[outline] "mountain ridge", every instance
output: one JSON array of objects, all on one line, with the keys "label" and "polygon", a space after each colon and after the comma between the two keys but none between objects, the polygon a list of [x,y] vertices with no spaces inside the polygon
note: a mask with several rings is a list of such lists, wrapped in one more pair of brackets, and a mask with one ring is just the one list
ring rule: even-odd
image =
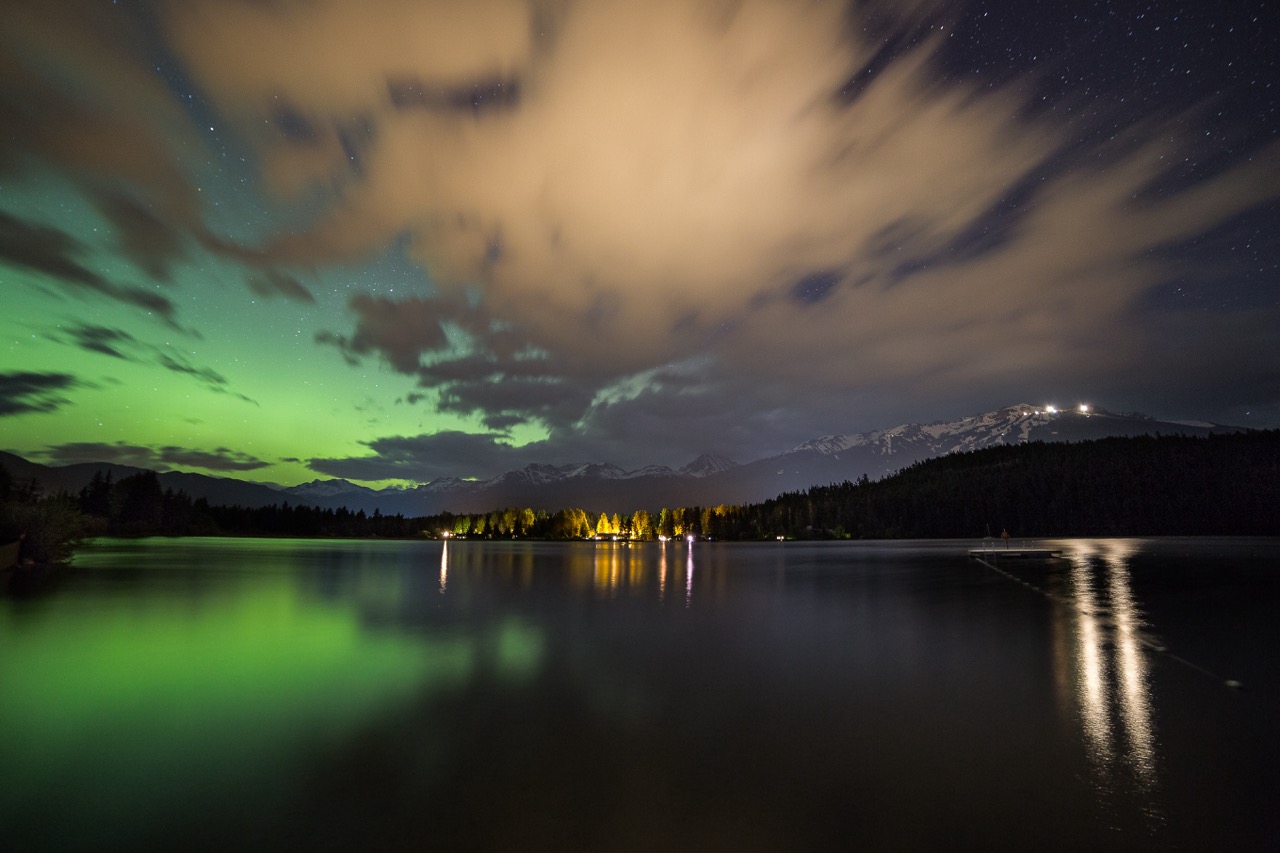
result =
[{"label": "mountain ridge", "polygon": [[[832,434],[807,441],[780,454],[744,464],[706,453],[678,469],[652,464],[631,471],[604,461],[563,464],[532,463],[482,481],[443,477],[409,488],[374,489],[343,479],[316,480],[288,488],[182,471],[157,472],[161,485],[216,503],[253,507],[289,502],[335,509],[415,516],[444,512],[479,512],[511,505],[549,510],[575,506],[613,512],[681,505],[741,504],[765,500],[784,493],[860,478],[877,479],[925,459],[998,445],[1042,441],[1082,441],[1102,437],[1164,433],[1198,435],[1245,430],[1195,421],[1160,421],[1138,413],[1120,414],[1083,406],[1067,410],[1021,403],[988,412],[923,424],[905,424],[859,433]],[[115,480],[146,470],[112,463],[81,463],[60,467],[44,466],[1,451],[0,460],[16,480],[36,480],[44,490],[78,492],[98,472],[111,473]]]}]

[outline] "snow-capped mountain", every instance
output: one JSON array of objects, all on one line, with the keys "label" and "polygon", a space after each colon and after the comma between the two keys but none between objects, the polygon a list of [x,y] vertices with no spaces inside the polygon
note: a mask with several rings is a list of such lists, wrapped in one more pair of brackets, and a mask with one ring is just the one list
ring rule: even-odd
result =
[{"label": "snow-capped mountain", "polygon": [[[444,512],[478,512],[513,506],[549,510],[578,507],[595,511],[630,512],[634,509],[760,502],[784,493],[866,476],[874,480],[928,458],[998,445],[1038,441],[1080,441],[1107,437],[1152,434],[1204,435],[1241,429],[1196,422],[1166,422],[1135,414],[1120,414],[1082,407],[1064,410],[1021,404],[990,412],[925,424],[904,424],[867,432],[830,435],[808,441],[779,455],[742,465],[706,453],[677,470],[654,464],[630,471],[605,462],[556,465],[534,463],[483,481],[445,477],[408,489],[376,490],[340,479],[322,480],[286,488],[184,472],[160,473],[161,484],[216,503],[260,506],[282,502],[415,516]],[[0,462],[24,479],[35,479],[47,490],[79,491],[97,471],[111,471],[119,478],[141,470],[103,463],[87,463],[59,468],[45,467],[5,453]]]},{"label": "snow-capped mountain", "polygon": [[738,463],[724,457],[711,454],[704,454],[679,469],[679,474],[700,478],[712,476],[738,467]]},{"label": "snow-capped mountain", "polygon": [[575,466],[555,466],[544,464],[533,463],[516,470],[503,473],[489,480],[476,484],[476,488],[488,488],[502,484],[515,485],[543,485],[562,481],[565,477]]},{"label": "snow-capped mountain", "polygon": [[1114,436],[1162,433],[1203,435],[1236,428],[1199,424],[1162,422],[1143,416],[1082,407],[1060,410],[1052,407],[1020,404],[993,411],[924,424],[904,424],[868,432],[831,435],[808,441],[780,455],[741,465],[719,456],[705,454],[678,469],[655,465],[629,471],[604,463],[554,466],[534,465],[487,480],[438,490],[433,482],[433,504],[454,511],[476,511],[512,505],[549,509],[577,506],[623,512],[640,507],[683,506],[763,501],[782,493],[866,476],[875,480],[927,458],[999,445],[1038,441],[1078,441]]},{"label": "snow-capped mountain", "polygon": [[588,463],[575,467],[567,473],[566,479],[588,479],[617,480],[627,478],[629,472],[615,465],[604,463]]},{"label": "snow-capped mountain", "polygon": [[831,435],[808,441],[778,456],[754,462],[715,478],[732,501],[761,500],[754,495],[771,495],[863,477],[875,480],[926,459],[1003,444],[1015,444],[1033,441],[1083,441],[1111,437],[1161,433],[1193,435],[1240,431],[1235,427],[1159,421],[1140,414],[1120,414],[1081,405],[1070,409],[1022,404],[951,420],[922,424],[903,424],[870,432]]},{"label": "snow-capped mountain", "polygon": [[284,493],[307,499],[331,497],[335,495],[354,493],[378,494],[378,490],[356,484],[344,479],[337,479],[321,480],[317,479],[310,482],[280,489]]},{"label": "snow-capped mountain", "polygon": [[884,429],[849,435],[831,435],[809,441],[792,449],[789,453],[814,452],[832,457],[856,448],[866,449],[883,456],[927,450],[930,456],[943,455],[1002,444],[1019,443],[1045,437],[1043,433],[1055,434],[1052,425],[1075,419],[1089,420],[1099,436],[1116,434],[1112,429],[1120,420],[1132,420],[1132,416],[1118,416],[1108,412],[1085,408],[1063,411],[1050,407],[1036,407],[1029,404],[1021,404],[949,421],[940,421],[922,425],[904,424]]},{"label": "snow-capped mountain", "polygon": [[457,477],[449,476],[435,479],[427,483],[417,486],[415,491],[431,494],[439,494],[460,491],[478,486],[478,481],[472,480],[467,480]]},{"label": "snow-capped mountain", "polygon": [[627,473],[627,478],[632,479],[651,477],[662,478],[669,478],[681,476],[680,474],[669,467],[665,465],[648,465],[641,468]]}]

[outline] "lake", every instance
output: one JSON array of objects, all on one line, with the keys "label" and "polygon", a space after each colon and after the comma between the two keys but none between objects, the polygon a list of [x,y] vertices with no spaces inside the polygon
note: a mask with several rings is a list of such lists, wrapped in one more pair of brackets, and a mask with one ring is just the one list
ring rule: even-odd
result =
[{"label": "lake", "polygon": [[0,825],[11,850],[931,850],[940,849],[1280,849],[1280,596],[1280,542],[1268,539],[1109,539],[1036,542],[1063,551],[1061,560],[1000,561],[993,569],[965,555],[972,542],[610,544],[470,541],[424,542],[215,539],[101,540],[82,550],[68,572],[29,583],[11,577],[0,605]]}]

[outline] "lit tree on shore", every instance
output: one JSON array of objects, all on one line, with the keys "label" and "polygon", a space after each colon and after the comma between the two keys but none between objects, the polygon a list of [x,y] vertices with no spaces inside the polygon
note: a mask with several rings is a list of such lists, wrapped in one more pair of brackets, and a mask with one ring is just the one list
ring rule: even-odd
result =
[{"label": "lit tree on shore", "polygon": [[654,534],[653,523],[653,519],[649,512],[643,509],[639,509],[633,513],[631,521],[631,527],[632,537],[638,539],[645,539],[652,538]]}]

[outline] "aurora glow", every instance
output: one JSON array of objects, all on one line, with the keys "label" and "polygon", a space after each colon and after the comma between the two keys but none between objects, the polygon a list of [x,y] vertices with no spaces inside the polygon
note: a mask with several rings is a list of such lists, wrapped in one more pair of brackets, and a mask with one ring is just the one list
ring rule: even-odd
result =
[{"label": "aurora glow", "polygon": [[434,545],[189,539],[149,541],[141,573],[136,543],[101,541],[76,555],[81,582],[72,593],[28,607],[9,598],[0,607],[0,723],[7,735],[0,742],[0,814],[19,840],[31,834],[60,849],[123,849],[135,845],[137,835],[168,830],[173,815],[198,815],[216,825],[224,811],[230,824],[288,801],[280,792],[305,786],[312,761],[369,726],[434,697],[458,694],[476,679],[520,686],[537,670],[543,656],[542,634],[514,617],[467,623],[467,631],[444,619],[425,633],[404,617],[418,559],[435,557]]},{"label": "aurora glow", "polygon": [[0,38],[0,288],[0,448],[49,464],[100,460],[290,484],[333,475],[378,485],[495,474],[533,461],[679,465],[705,451],[749,461],[824,434],[960,415],[1047,395],[1170,417],[1260,426],[1280,425],[1280,128],[1273,10],[1245,0],[1190,9],[1174,3],[1101,2],[1050,10],[1019,3],[597,2],[297,2],[3,0]]}]

